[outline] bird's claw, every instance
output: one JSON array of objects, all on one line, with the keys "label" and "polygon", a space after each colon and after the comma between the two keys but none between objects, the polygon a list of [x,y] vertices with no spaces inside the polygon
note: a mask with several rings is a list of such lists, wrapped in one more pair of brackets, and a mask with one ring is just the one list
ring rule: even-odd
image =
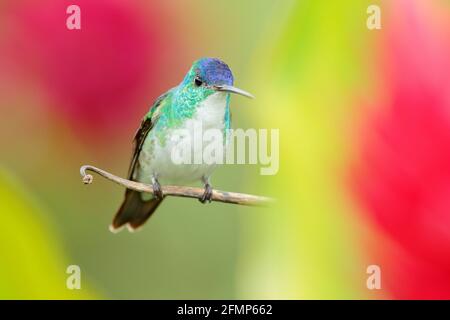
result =
[{"label": "bird's claw", "polygon": [[157,180],[156,180],[152,182],[153,193],[154,197],[158,199],[163,199],[163,194],[161,186]]},{"label": "bird's claw", "polygon": [[212,197],[213,193],[213,189],[210,184],[206,184],[205,187],[204,192],[201,198],[199,198],[199,201],[204,204],[207,202],[209,202],[210,204]]}]

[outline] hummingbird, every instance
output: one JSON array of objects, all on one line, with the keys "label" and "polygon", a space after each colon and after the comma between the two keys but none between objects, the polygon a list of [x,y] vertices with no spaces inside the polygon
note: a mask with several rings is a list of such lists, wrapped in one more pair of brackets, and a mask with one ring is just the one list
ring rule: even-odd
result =
[{"label": "hummingbird", "polygon": [[[158,207],[164,198],[160,183],[187,184],[197,181],[203,182],[204,192],[199,201],[203,203],[210,202],[212,195],[212,187],[210,183],[210,177],[217,165],[213,163],[177,164],[171,159],[172,150],[174,146],[173,137],[179,128],[187,131],[191,141],[200,138],[194,132],[194,124],[200,122],[204,129],[219,129],[225,134],[231,125],[230,102],[230,94],[237,94],[253,99],[252,94],[233,86],[234,80],[233,75],[227,64],[217,58],[201,58],[193,63],[191,67],[180,84],[158,97],[142,120],[139,128],[134,136],[132,157],[128,172],[128,179],[152,185],[153,194],[143,193],[129,189],[125,191],[124,201],[116,214],[110,227],[111,232],[116,232],[126,225],[130,232],[135,230],[142,226]],[[228,141],[224,138],[223,145],[224,152]]]}]

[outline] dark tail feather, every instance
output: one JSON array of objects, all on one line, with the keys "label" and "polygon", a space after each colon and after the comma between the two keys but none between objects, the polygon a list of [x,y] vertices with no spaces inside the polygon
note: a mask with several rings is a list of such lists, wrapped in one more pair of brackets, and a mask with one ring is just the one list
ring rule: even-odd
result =
[{"label": "dark tail feather", "polygon": [[119,228],[128,223],[131,229],[136,229],[145,223],[147,220],[157,208],[162,201],[162,199],[153,199],[146,201],[142,200],[140,192],[135,191],[127,189],[125,194],[125,198],[111,225],[111,229],[113,232],[118,230]]}]

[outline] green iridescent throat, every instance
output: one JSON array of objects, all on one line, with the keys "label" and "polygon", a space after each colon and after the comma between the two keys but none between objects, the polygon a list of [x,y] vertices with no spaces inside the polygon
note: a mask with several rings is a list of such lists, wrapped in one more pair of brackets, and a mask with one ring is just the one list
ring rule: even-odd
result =
[{"label": "green iridescent throat", "polygon": [[152,118],[155,112],[159,112],[159,118],[152,131],[158,138],[161,145],[165,145],[166,131],[169,129],[176,129],[181,127],[185,120],[190,119],[194,116],[199,104],[216,91],[201,85],[201,87],[196,86],[194,81],[196,74],[196,64],[190,70],[180,85],[170,90],[161,103],[158,110],[152,109],[147,116]]}]

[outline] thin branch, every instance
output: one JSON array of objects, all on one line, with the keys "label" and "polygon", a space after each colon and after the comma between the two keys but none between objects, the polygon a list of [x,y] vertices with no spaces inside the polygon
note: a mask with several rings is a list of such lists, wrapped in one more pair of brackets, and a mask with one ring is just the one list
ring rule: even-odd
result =
[{"label": "thin branch", "polygon": [[[153,189],[151,185],[141,183],[125,179],[114,175],[106,171],[90,165],[83,165],[80,169],[80,173],[85,184],[91,184],[93,180],[93,176],[87,173],[88,170],[96,173],[105,178],[129,189],[141,192],[145,192],[153,194]],[[211,200],[213,201],[250,206],[266,206],[274,202],[274,199],[266,197],[239,193],[216,190],[213,190],[213,192]],[[162,186],[161,188],[164,196],[172,196],[192,198],[201,198],[204,192],[204,189],[200,188],[184,186]]]}]

